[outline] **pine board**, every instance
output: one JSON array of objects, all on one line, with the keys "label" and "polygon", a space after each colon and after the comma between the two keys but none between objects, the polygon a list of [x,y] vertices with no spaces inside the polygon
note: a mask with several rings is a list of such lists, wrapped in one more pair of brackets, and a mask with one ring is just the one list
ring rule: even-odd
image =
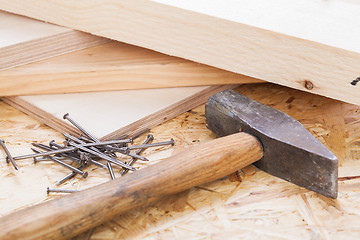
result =
[{"label": "pine board", "polygon": [[[143,239],[147,240],[160,239],[277,239],[360,239],[360,230],[357,224],[360,220],[359,194],[360,188],[360,178],[349,179],[348,176],[359,176],[360,160],[360,107],[353,105],[271,84],[252,84],[240,86],[237,91],[286,113],[297,119],[316,137],[339,157],[339,196],[337,200],[331,200],[269,175],[251,166],[243,169],[237,174],[189,190],[119,216],[97,228],[85,239]],[[20,172],[15,172],[11,166],[5,163],[4,155],[0,151],[0,215],[5,215],[23,208],[61,196],[57,195],[46,195],[45,189],[67,174],[67,171],[55,164],[33,164],[31,159],[19,162]],[[149,130],[156,137],[155,141],[164,141],[174,137],[176,143],[174,147],[151,150],[143,154],[152,161],[135,166],[140,168],[163,160],[164,155],[178,152],[190,146],[211,140],[215,137],[205,126],[204,109],[203,105]],[[13,155],[31,153],[30,144],[34,140],[45,143],[53,139],[60,143],[63,138],[58,132],[0,101],[0,135],[5,139]],[[62,188],[69,189],[84,189],[110,180],[108,173],[99,169],[90,168],[88,179],[76,178],[65,184]],[[121,170],[115,168],[117,175]],[[138,141],[143,141],[144,135]]]},{"label": "pine board", "polygon": [[284,0],[267,1],[263,0],[248,1],[220,0],[205,1],[135,0],[110,0],[106,1],[96,0],[90,4],[86,1],[40,0],[35,3],[22,0],[5,1],[1,0],[0,8],[6,10],[117,40],[162,52],[249,76],[352,103],[360,104],[358,93],[360,83],[356,86],[349,84],[359,76],[360,54],[360,34],[358,30],[360,26],[359,15],[360,5],[357,1],[337,0],[333,1],[305,0],[295,2]]},{"label": "pine board", "polygon": [[17,15],[8,13],[0,10],[0,70],[6,69],[29,63],[81,49],[107,42],[109,40],[99,37],[93,36],[93,35],[77,31],[67,28]]},{"label": "pine board", "polygon": [[134,89],[158,88],[192,86],[201,86],[260,82],[260,80],[201,64],[163,54],[150,50],[120,42],[112,41],[113,42],[107,43],[29,64],[6,70],[0,72],[0,96],[66,93]]}]

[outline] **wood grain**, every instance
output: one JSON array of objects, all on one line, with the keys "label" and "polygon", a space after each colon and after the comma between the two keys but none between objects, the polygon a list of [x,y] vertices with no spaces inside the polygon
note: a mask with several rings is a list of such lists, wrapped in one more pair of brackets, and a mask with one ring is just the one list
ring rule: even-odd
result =
[{"label": "wood grain", "polygon": [[102,0],[93,1],[91,5],[85,0],[75,2],[59,0],[51,1],[41,0],[34,3],[22,0],[7,1],[1,0],[0,8],[9,11],[121,41],[151,49],[171,55],[184,58],[248,76],[337,99],[351,103],[360,104],[358,93],[360,85],[353,86],[349,83],[359,76],[360,55],[358,25],[359,21],[353,19],[360,8],[360,4],[350,1],[332,1],[328,3],[320,0],[312,1],[302,1],[292,7],[294,3],[284,0],[278,0],[273,5],[263,0],[249,2],[245,1],[214,1],[210,3],[202,1],[155,1],[145,0],[129,1],[109,0],[106,5]]},{"label": "wood grain", "polygon": [[[260,159],[263,155],[261,145],[255,137],[245,133],[237,133],[208,142],[186,150],[159,163],[146,168],[135,173],[90,189],[20,211],[1,219],[0,232],[0,239],[16,239],[20,238],[35,239],[67,239],[85,231],[131,209],[148,204],[164,196],[180,192],[192,187],[212,181],[225,176]],[[147,179],[146,183],[142,179]]]},{"label": "wood grain", "polygon": [[49,59],[7,70],[0,72],[0,96],[67,93],[82,92],[156,88],[217,85],[262,82],[260,80],[182,59],[170,56],[146,49],[114,41],[110,43],[100,45]]},{"label": "wood grain", "polygon": [[[0,33],[1,37],[0,42],[0,70],[8,69],[14,67],[67,53],[104,43],[110,40],[92,35],[67,28],[58,26],[29,18],[0,11]],[[1,85],[2,91],[6,91],[3,87]],[[7,80],[11,82],[13,80]]]}]

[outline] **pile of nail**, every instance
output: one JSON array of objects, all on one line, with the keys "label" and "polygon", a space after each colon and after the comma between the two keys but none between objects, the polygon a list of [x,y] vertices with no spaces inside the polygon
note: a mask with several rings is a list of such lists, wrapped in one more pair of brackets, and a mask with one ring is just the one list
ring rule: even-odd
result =
[{"label": "pile of nail", "polygon": [[[4,141],[0,139],[0,144],[4,150],[5,154],[7,155],[6,159],[7,163],[11,162],[16,170],[18,171],[17,160],[33,158],[35,163],[43,161],[52,161],[70,170],[70,173],[55,183],[55,185],[59,185],[79,174],[84,178],[88,177],[88,172],[83,171],[92,164],[108,170],[111,179],[115,179],[115,176],[112,165],[117,165],[121,167],[121,175],[125,174],[129,171],[137,170],[132,166],[137,160],[148,161],[148,159],[140,155],[146,148],[170,145],[174,145],[174,139],[164,142],[152,143],[154,137],[150,133],[143,144],[139,145],[133,145],[133,138],[112,140],[108,141],[101,141],[92,135],[66,114],[63,116],[82,132],[78,137],[65,133],[62,133],[65,138],[64,144],[58,144],[53,140],[47,145],[39,143],[31,143],[35,148],[31,148],[34,154],[13,157],[5,145]],[[68,190],[60,189],[52,189],[48,188],[46,192],[67,192]],[[129,160],[125,162],[120,160],[120,156],[129,156]],[[72,163],[66,163],[69,159]],[[77,191],[75,190],[69,190],[71,192]],[[106,162],[101,163],[104,159]]]}]

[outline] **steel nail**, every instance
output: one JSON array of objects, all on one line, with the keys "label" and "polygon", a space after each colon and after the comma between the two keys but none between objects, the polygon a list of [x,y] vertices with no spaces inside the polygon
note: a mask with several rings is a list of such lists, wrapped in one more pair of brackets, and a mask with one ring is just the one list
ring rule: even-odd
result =
[{"label": "steel nail", "polygon": [[105,153],[105,154],[110,156],[116,158],[117,156],[115,153],[110,150],[106,149],[103,153]]},{"label": "steel nail", "polygon": [[107,169],[107,166],[101,163],[100,163],[93,159],[90,159],[90,162],[93,164],[105,169]]},{"label": "steel nail", "polygon": [[49,146],[39,143],[32,142],[31,145],[32,145],[36,147],[40,148],[44,150],[49,150],[47,151],[52,150],[56,150],[54,149],[50,146]]},{"label": "steel nail", "polygon": [[35,157],[32,159],[35,161],[33,161],[35,165],[37,162],[44,161],[52,161],[44,157],[40,158]]},{"label": "steel nail", "polygon": [[[81,144],[86,144],[86,143],[79,139],[71,135],[66,133],[62,133],[65,138],[73,141],[76,143]],[[101,153],[101,151],[95,147],[94,146],[90,146],[89,148],[94,151],[100,153]],[[69,145],[69,142],[68,143]]]},{"label": "steel nail", "polygon": [[61,145],[56,143],[55,140],[51,140],[49,143],[50,148],[51,147],[55,147],[59,149],[63,148],[65,147]]},{"label": "steel nail", "polygon": [[[33,143],[32,144],[33,146],[49,151],[61,149],[64,149],[64,147],[51,141],[49,144],[51,146],[47,146],[43,144]],[[67,153],[62,153],[56,154],[56,156],[60,156],[77,162],[81,164],[82,160],[82,159],[69,152]],[[102,165],[101,167],[106,165],[100,164]],[[60,148],[55,148],[58,147]]]},{"label": "steel nail", "polygon": [[6,158],[6,162],[9,163],[9,159],[10,161],[14,167],[16,171],[17,170],[19,169],[19,168],[15,162],[14,159],[11,155],[8,149],[5,144],[5,141],[1,139],[0,140],[0,144],[5,152],[7,156]]},{"label": "steel nail", "polygon": [[[14,160],[18,160],[27,158],[31,158],[35,157],[52,155],[62,153],[71,152],[76,150],[80,148],[80,146],[84,152],[83,148],[84,149],[87,149],[87,147],[90,147],[102,145],[106,145],[108,143],[106,142],[101,142],[97,143],[90,143],[80,144],[76,144],[77,148],[73,145],[69,147],[65,147],[61,149],[58,149],[50,151],[45,152],[41,152],[37,154],[33,154],[20,156],[13,157]],[[99,153],[103,154],[99,151],[98,153]],[[93,152],[95,151],[94,149]],[[97,154],[92,154],[95,155]],[[112,140],[111,142],[113,142]],[[104,153],[103,155],[105,155]]]},{"label": "steel nail", "polygon": [[110,162],[107,162],[107,165],[109,172],[110,175],[112,180],[116,179],[115,178],[115,176]]},{"label": "steel nail", "polygon": [[94,141],[88,138],[87,138],[81,134],[80,134],[78,138],[78,139],[83,141],[87,142],[91,143],[89,142],[94,142]]},{"label": "steel nail", "polygon": [[85,135],[95,142],[99,142],[99,140],[94,136],[88,132],[81,126],[71,118],[69,117],[69,113],[67,113],[62,117],[72,123],[76,128],[77,128]]},{"label": "steel nail", "polygon": [[120,166],[123,167],[127,168],[131,170],[136,170],[136,169],[132,167],[125,164],[117,159],[108,156],[108,155],[94,151],[85,147],[82,145],[71,142],[69,142],[70,145],[82,150],[83,151],[90,153],[108,161],[110,161],[110,162]]},{"label": "steel nail", "polygon": [[123,151],[130,150],[141,149],[145,149],[150,147],[154,147],[167,145],[171,145],[173,146],[175,142],[174,143],[174,139],[171,139],[170,141],[154,143],[148,144],[134,145],[126,147],[121,148],[109,147],[108,148],[114,151]]},{"label": "steel nail", "polygon": [[[66,133],[62,133],[65,138],[73,141],[79,144],[84,144],[86,143],[81,140],[71,135]],[[92,146],[88,148],[96,152],[101,153],[103,153],[100,150],[93,146]],[[105,165],[104,165],[95,161],[93,161],[94,164],[99,166],[99,164],[103,166],[100,167],[108,169],[107,168]]]},{"label": "steel nail", "polygon": [[[61,153],[56,155],[62,156],[66,158],[68,158],[79,163],[83,162],[82,161],[81,156],[79,158],[79,154],[75,153],[77,152],[72,153],[69,152],[65,153]],[[52,150],[61,149],[65,148],[65,147],[54,142],[56,141],[53,140],[49,142],[49,146],[50,146]],[[98,166],[102,167],[106,166],[100,163],[99,162]],[[45,147],[49,148],[48,146]],[[38,147],[42,148],[39,146],[38,146]],[[89,159],[90,161],[92,160],[90,159]],[[95,165],[97,165],[96,162]],[[44,147],[43,149],[45,149]]]},{"label": "steel nail", "polygon": [[69,152],[73,151],[77,149],[76,147],[69,147],[67,148],[60,149],[44,152],[40,152],[35,154],[31,154],[19,156],[13,157],[14,160],[18,160],[23,159],[37,157],[44,156],[53,155],[61,153]]},{"label": "steel nail", "polygon": [[47,194],[52,193],[70,193],[79,192],[79,190],[71,189],[50,189],[48,186],[47,189]]},{"label": "steel nail", "polygon": [[71,135],[66,133],[62,133],[65,137],[84,146],[85,147],[98,147],[115,144],[128,143],[132,142],[131,141],[131,139],[129,139],[113,140],[98,142],[94,142],[86,143],[79,139]]},{"label": "steel nail", "polygon": [[[76,169],[78,168],[72,167],[72,166],[65,163],[55,158],[48,156],[44,156],[47,158],[55,162],[59,163],[59,164],[72,170],[73,171],[74,171],[81,175],[85,178],[88,176],[88,172],[83,172],[83,171]],[[36,150],[38,149],[31,148],[34,152],[39,153],[42,151]]]},{"label": "steel nail", "polygon": [[[154,140],[154,138],[152,134],[148,134],[146,139],[145,140],[143,144],[147,144]],[[136,162],[137,158],[135,158],[133,157],[128,164],[129,165],[131,166]],[[136,154],[139,155],[145,150],[143,147],[142,149],[138,149],[138,151],[136,151]],[[121,175],[123,175],[127,173],[128,171],[128,169],[123,169],[121,173]]]},{"label": "steel nail", "polygon": [[149,161],[148,159],[142,156],[140,156],[136,154],[131,153],[129,152],[119,151],[119,153],[129,156],[133,158],[134,158],[144,161]]},{"label": "steel nail", "polygon": [[155,147],[159,146],[170,145],[174,146],[174,139],[169,140],[171,141],[162,142],[147,144],[138,145],[128,146],[127,148],[130,150],[138,149],[143,148]]},{"label": "steel nail", "polygon": [[[56,186],[57,186],[63,183],[67,180],[73,178],[75,175],[76,177],[77,172],[73,171],[74,172],[70,173],[63,178],[56,182],[55,185]],[[90,165],[88,164],[86,164],[81,166],[77,169],[80,170],[82,170],[86,168],[86,167]]]}]

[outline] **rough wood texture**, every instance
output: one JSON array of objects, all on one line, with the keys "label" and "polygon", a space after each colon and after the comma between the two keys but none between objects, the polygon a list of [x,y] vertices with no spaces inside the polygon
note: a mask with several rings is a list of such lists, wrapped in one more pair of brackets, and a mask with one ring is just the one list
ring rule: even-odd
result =
[{"label": "rough wood texture", "polygon": [[237,133],[189,148],[157,164],[150,166],[135,173],[127,175],[119,179],[52,201],[29,208],[4,217],[0,226],[0,239],[17,239],[21,238],[34,239],[67,239],[85,231],[130,210],[150,203],[165,196],[181,192],[188,189],[226,176],[260,159],[263,155],[261,145],[255,137],[245,133]]},{"label": "rough wood texture", "polygon": [[1,0],[0,9],[29,16],[50,22],[148,48],[168,54],[188,59],[245,75],[353,103],[360,104],[358,94],[360,85],[350,85],[351,81],[359,77],[360,55],[360,48],[359,20],[356,13],[359,12],[360,6],[357,2],[341,0],[325,2],[321,0],[303,0],[296,4],[286,0],[277,0],[274,4],[264,0],[250,1],[179,1],[163,0],[159,1],[143,0],[108,0],[105,5],[103,0],[95,0],[90,4],[86,1],[40,0],[35,3],[22,0]]},{"label": "rough wood texture", "polygon": [[191,86],[201,86],[260,82],[260,80],[189,61],[142,48],[118,42],[109,43],[60,56],[0,72],[0,96],[65,93],[99,91],[154,88]]},{"label": "rough wood texture", "polygon": [[[317,138],[339,157],[339,196],[337,200],[331,200],[271,176],[251,166],[243,169],[227,178],[220,179],[171,196],[116,217],[95,229],[90,239],[94,240],[105,239],[143,239],[147,240],[160,239],[262,239],[360,239],[359,223],[360,217],[359,195],[360,187],[359,171],[360,167],[360,107],[271,84],[242,85],[236,90],[241,93],[284,112],[299,120]],[[51,163],[33,164],[31,159],[19,162],[20,172],[16,172],[11,165],[5,163],[4,155],[0,151],[0,215],[4,216],[11,213],[48,200],[62,197],[58,195],[46,195],[46,187],[51,186],[58,180],[67,174],[68,170]],[[203,105],[190,111],[151,130],[157,141],[163,141],[174,137],[176,144],[173,148],[164,147],[147,151],[143,154],[151,160],[147,163],[140,163],[135,167],[143,168],[150,164],[156,163],[173,153],[181,152],[184,148],[216,138],[205,126]],[[36,140],[45,144],[52,139],[61,142],[63,138],[60,134],[4,103],[0,101],[0,136],[5,139],[10,150],[14,155],[31,153],[30,142]],[[88,179],[74,178],[61,187],[67,189],[85,189],[110,180],[108,173],[96,167],[87,169],[89,175]],[[119,169],[114,167],[116,177],[120,178]],[[142,136],[137,142],[142,142],[146,136]]]},{"label": "rough wood texture", "polygon": [[[55,56],[63,54],[108,42],[110,40],[89,34],[58,26],[21,16],[0,11],[0,70],[6,69],[33,62]],[[0,83],[0,88],[4,91],[7,89]],[[26,88],[23,84],[21,88]],[[13,82],[8,79],[7,81]]]}]

